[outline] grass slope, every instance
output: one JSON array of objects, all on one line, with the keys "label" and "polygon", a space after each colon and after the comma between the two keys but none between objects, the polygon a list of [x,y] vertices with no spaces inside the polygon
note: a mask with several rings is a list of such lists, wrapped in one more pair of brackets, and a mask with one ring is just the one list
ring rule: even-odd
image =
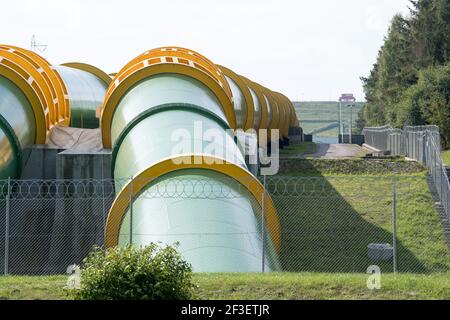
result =
[{"label": "grass slope", "polygon": [[[392,272],[393,268],[392,261],[381,262],[368,259],[367,246],[371,243],[392,243],[393,232],[392,215],[392,194],[393,176],[325,176],[321,178],[294,178],[286,185],[281,186],[280,182],[275,179],[268,186],[279,213],[281,224],[283,246],[280,257],[283,270],[293,272],[351,272],[360,273],[365,272],[368,266],[373,264],[380,265],[382,272]],[[450,255],[445,241],[442,227],[424,174],[396,176],[398,271],[414,273],[447,272],[450,267]],[[280,192],[286,188],[295,192]]]},{"label": "grass slope", "polygon": [[[381,290],[369,290],[366,285],[368,274],[332,274],[302,273],[298,274],[292,273],[271,273],[269,274],[196,274],[193,279],[198,286],[198,299],[205,299],[450,299],[449,284],[449,274],[418,275],[404,274],[394,275],[390,274],[382,275],[381,280]],[[38,299],[67,299],[64,289],[67,277],[63,276],[43,277],[22,276],[24,277],[0,277],[0,299],[25,299],[29,300]]]},{"label": "grass slope", "polygon": [[413,161],[406,161],[398,158],[378,159],[351,158],[347,159],[323,159],[312,158],[302,159],[298,159],[298,155],[291,153],[288,156],[281,154],[280,161],[280,166],[279,175],[298,176],[298,177],[307,176],[316,176],[328,175],[346,175],[350,177],[360,175],[367,175],[374,176],[394,174],[407,174],[426,173],[425,168],[417,162]]}]

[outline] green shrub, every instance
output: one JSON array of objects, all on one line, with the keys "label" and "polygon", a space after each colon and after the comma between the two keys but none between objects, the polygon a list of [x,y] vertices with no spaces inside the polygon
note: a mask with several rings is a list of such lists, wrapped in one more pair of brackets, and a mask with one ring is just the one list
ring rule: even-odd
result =
[{"label": "green shrub", "polygon": [[192,267],[181,258],[175,247],[169,246],[162,247],[157,244],[151,244],[145,247],[127,246],[104,250],[100,248],[95,248],[82,263],[80,288],[70,290],[70,294],[76,299],[97,300],[178,300],[193,299],[194,287],[192,280]]},{"label": "green shrub", "polygon": [[404,96],[398,106],[398,117],[397,126],[401,127],[406,124],[413,125],[434,124],[438,126],[441,136],[442,145],[447,149],[450,145],[450,112],[449,108],[450,98],[450,62],[447,65],[427,68],[423,70],[419,73],[419,79],[417,83],[404,92]]}]

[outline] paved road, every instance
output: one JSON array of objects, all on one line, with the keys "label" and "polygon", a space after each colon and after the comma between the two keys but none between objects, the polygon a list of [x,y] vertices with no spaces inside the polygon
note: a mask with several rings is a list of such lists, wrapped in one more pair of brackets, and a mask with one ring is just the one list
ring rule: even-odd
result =
[{"label": "paved road", "polygon": [[316,146],[316,152],[313,154],[305,154],[304,157],[321,158],[346,158],[359,157],[367,153],[368,153],[365,149],[357,145],[343,144],[329,144],[318,143]]}]

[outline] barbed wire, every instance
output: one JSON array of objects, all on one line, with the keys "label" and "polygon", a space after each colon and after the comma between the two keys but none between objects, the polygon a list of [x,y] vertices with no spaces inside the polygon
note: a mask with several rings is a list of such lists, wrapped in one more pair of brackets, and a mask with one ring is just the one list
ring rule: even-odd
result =
[{"label": "barbed wire", "polygon": [[[129,192],[133,183],[144,190],[135,196],[134,223],[125,215],[119,235],[123,242],[142,243],[149,241],[185,241],[189,244],[195,243],[195,247],[185,246],[182,252],[207,247],[221,248],[233,243],[244,243],[245,253],[263,261],[266,266],[281,264],[280,271],[364,272],[369,265],[376,263],[385,272],[393,272],[393,259],[378,261],[370,256],[368,247],[372,244],[392,244],[393,217],[394,203],[398,205],[398,260],[399,272],[444,272],[449,269],[441,228],[436,221],[432,229],[425,223],[410,223],[409,219],[416,214],[414,210],[405,209],[412,204],[429,205],[431,211],[420,213],[420,219],[433,219],[433,200],[429,197],[420,198],[427,181],[424,176],[359,176],[273,176],[259,177],[260,185],[254,179],[237,179],[225,177],[213,180],[209,177],[167,176],[151,179],[46,180],[0,180],[1,189],[10,198],[0,198],[0,258],[0,274],[63,274],[69,265],[81,263],[94,245],[103,246],[111,204],[119,192]],[[224,211],[218,217],[214,208],[205,203],[204,212],[199,212],[198,224],[205,223],[201,229],[196,227],[197,221],[193,221],[194,228],[173,228],[173,215],[185,215],[182,205],[168,206],[174,201],[157,201],[159,206],[154,209],[140,210],[137,198],[168,198],[177,201],[184,198],[205,199],[229,199],[250,196],[246,201],[223,200],[238,208]],[[273,201],[278,220],[262,220],[262,208],[259,201],[247,189],[255,186],[262,189],[263,185]],[[275,251],[274,240],[279,231],[280,252]],[[439,250],[429,250],[430,246],[440,244]],[[157,224],[158,216],[163,218]],[[126,197],[126,202],[134,200]],[[279,223],[281,229],[274,228]]]},{"label": "barbed wire", "polygon": [[[255,183],[254,179],[242,179],[238,181],[227,177],[218,179],[200,178],[172,177],[164,180],[156,179],[147,184],[148,179],[141,181],[137,178],[68,180],[0,180],[0,198],[5,198],[9,195],[9,199],[21,200],[56,199],[96,199],[101,198],[114,199],[125,186],[129,187],[132,183],[139,184],[143,187],[135,197],[154,198],[231,199],[235,198],[248,197],[250,185]],[[339,188],[335,186],[344,185],[351,186],[352,182],[363,181],[367,187],[377,186],[371,193],[375,196],[391,189],[394,176],[359,176],[324,176],[320,177],[266,176],[265,189],[269,194],[280,196],[339,196],[343,194],[356,196],[365,194],[365,191],[353,188]],[[397,182],[402,184],[401,192],[406,192],[409,185],[421,177],[416,177],[396,175]],[[262,194],[264,181],[263,177],[259,177],[260,185],[257,185],[258,192]],[[132,192],[130,188],[126,192]]]}]

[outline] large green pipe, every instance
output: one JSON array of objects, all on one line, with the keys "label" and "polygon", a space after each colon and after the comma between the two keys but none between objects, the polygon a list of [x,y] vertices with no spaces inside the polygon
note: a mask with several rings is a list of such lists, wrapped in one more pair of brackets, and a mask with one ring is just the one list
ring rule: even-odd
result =
[{"label": "large green pipe", "polygon": [[53,67],[61,76],[67,88],[71,107],[71,119],[70,126],[80,128],[99,128],[99,120],[96,114],[96,109],[101,107],[104,99],[108,84],[97,76],[89,72],[82,70],[62,65],[58,66]]},{"label": "large green pipe", "polygon": [[[245,158],[230,129],[225,107],[210,79],[177,65],[163,66],[159,64],[148,66],[150,61],[156,62],[155,56],[141,65],[139,57],[131,61],[138,64],[135,68],[131,62],[119,72],[108,90],[107,97],[103,106],[102,131],[109,127],[111,132],[103,132],[103,137],[110,135],[113,150],[112,169],[117,185],[123,184],[123,179],[130,181],[121,189],[116,189],[117,196],[109,214],[105,235],[105,246],[132,244],[145,245],[158,240],[169,244],[180,242],[179,249],[185,259],[192,264],[195,271],[210,272],[245,272],[260,271],[264,250],[266,270],[278,270],[279,264],[273,237],[279,238],[278,221],[270,199],[271,207],[267,214],[274,223],[268,226],[264,246],[261,239],[261,194],[255,191],[259,183],[247,169]],[[233,101],[236,124],[243,129],[247,115],[247,106],[237,84],[228,77],[218,79],[224,89],[229,86]],[[190,51],[189,55],[180,55],[177,60],[194,68],[195,63],[204,63],[201,72],[218,71],[206,61]],[[204,163],[193,165],[178,164],[173,161],[185,156],[201,156],[211,159],[223,159],[224,164]],[[105,119],[105,114],[112,114],[110,126]],[[170,56],[159,60],[166,62],[175,60]],[[114,90],[122,93],[119,97],[114,97]],[[138,76],[128,72],[128,68],[135,71]],[[194,61],[189,62],[190,55]],[[127,73],[128,79],[122,75]]]},{"label": "large green pipe", "polygon": [[[146,188],[133,204],[133,231],[132,240],[133,244],[146,244],[160,241],[171,244],[176,242],[180,242],[180,249],[185,259],[192,263],[196,272],[253,272],[261,270],[263,246],[259,236],[261,229],[261,222],[259,214],[255,214],[259,209],[252,196],[242,185],[224,175],[210,170],[191,169],[172,172],[163,176]],[[271,241],[265,241],[265,264],[266,270],[278,270],[280,267]],[[121,227],[120,232],[119,245],[125,245],[130,243],[130,214],[128,210]]]},{"label": "large green pipe", "polygon": [[26,158],[26,148],[32,145],[35,140],[35,121],[33,111],[30,104],[25,96],[17,86],[9,80],[0,75],[0,179],[4,179],[9,177],[18,178],[20,175],[23,159]]},{"label": "large green pipe", "polygon": [[[260,216],[254,205],[255,200],[245,187],[234,180],[233,184],[224,182],[224,175],[205,168],[175,171],[160,177],[154,182],[148,185],[136,197],[133,207],[133,223],[131,237],[129,222],[130,208],[126,213],[120,229],[119,245],[130,243],[144,245],[154,241],[164,241],[168,243],[180,241],[180,250],[185,258],[193,264],[195,271],[236,271],[247,272],[261,270],[262,245],[258,235],[260,228]],[[173,133],[188,134],[196,139],[188,142],[192,154],[195,143],[200,147],[198,153],[211,148],[223,152],[220,156],[246,169],[244,157],[230,134],[225,131],[228,127],[219,103],[212,92],[198,81],[186,76],[174,74],[160,74],[143,80],[125,94],[115,111],[112,126],[114,177],[119,178],[131,177],[162,159],[184,151],[174,149]],[[182,195],[175,194],[169,197],[159,194],[148,197],[148,190],[167,190],[167,182],[184,180]],[[197,190],[194,185],[197,180],[215,190],[222,190],[225,195],[232,190],[240,195],[228,199],[220,194],[205,200],[209,191],[201,188]],[[266,246],[267,270],[278,269],[278,264],[269,235]],[[212,129],[221,134],[219,141],[211,142],[195,135],[196,123],[202,126],[202,133]],[[191,193],[191,197],[182,196]]]},{"label": "large green pipe", "polygon": [[47,138],[53,127],[58,125],[63,126],[71,125],[76,127],[89,128],[96,128],[100,125],[95,111],[100,110],[106,91],[111,79],[107,74],[95,67],[81,63],[70,63],[64,66],[52,66],[44,59],[32,51],[13,46],[0,44],[0,180],[8,177],[19,178],[31,145],[36,144],[46,144]]}]

